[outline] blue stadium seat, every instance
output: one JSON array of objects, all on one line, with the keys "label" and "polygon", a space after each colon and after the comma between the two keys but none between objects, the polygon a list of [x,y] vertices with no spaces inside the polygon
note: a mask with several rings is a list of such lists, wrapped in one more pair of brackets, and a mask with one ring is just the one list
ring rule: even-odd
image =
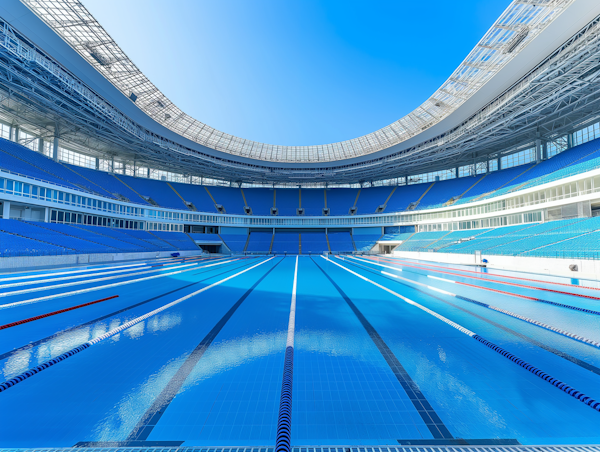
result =
[{"label": "blue stadium seat", "polygon": [[[88,191],[98,195],[116,199],[111,193],[107,191],[101,186],[96,184],[73,171],[66,166],[51,159],[40,153],[31,150],[18,144],[0,138],[0,149],[6,153],[24,161],[30,166],[34,166],[46,173],[48,176],[45,180],[58,183],[65,186],[73,186],[78,189]],[[47,180],[49,176],[54,180]]]},{"label": "blue stadium seat", "polygon": [[330,216],[337,216],[348,215],[350,210],[354,205],[359,189],[333,188],[326,190],[327,202],[327,206],[330,210]]},{"label": "blue stadium seat", "polygon": [[187,202],[191,202],[199,212],[214,213],[218,212],[214,203],[204,186],[191,184],[177,183],[171,183],[172,186],[183,199]]},{"label": "blue stadium seat", "polygon": [[253,215],[260,216],[271,216],[271,208],[273,207],[274,189],[262,188],[252,188],[250,189],[243,189],[245,197],[249,207],[252,209]]},{"label": "blue stadium seat", "polygon": [[276,232],[274,238],[271,253],[276,254],[299,254],[299,233],[283,232]]},{"label": "blue stadium seat", "polygon": [[150,205],[134,191],[120,180],[112,174],[101,171],[65,164],[65,166],[78,173],[98,185],[102,187],[107,191],[111,193],[114,197],[118,199],[119,195],[134,203]]},{"label": "blue stadium seat", "polygon": [[[71,249],[55,245],[31,238],[0,231],[0,257],[32,256],[59,255],[68,254],[72,254],[76,252]],[[2,228],[2,222],[7,220],[0,220],[0,228]]]},{"label": "blue stadium seat", "polygon": [[216,204],[221,205],[225,208],[226,213],[237,215],[245,215],[244,209],[245,205],[242,193],[239,188],[215,186],[211,186],[207,188],[215,200]]},{"label": "blue stadium seat", "polygon": [[305,232],[301,233],[301,253],[305,255],[308,254],[322,254],[329,251],[326,235],[324,231],[318,232]]},{"label": "blue stadium seat", "polygon": [[279,189],[279,188],[275,190],[276,192],[276,206],[278,210],[278,216],[297,216],[297,210],[299,207],[299,189]]},{"label": "blue stadium seat", "polygon": [[[7,171],[18,174],[72,189],[83,190],[86,192],[93,193],[86,188],[82,188],[75,185],[66,180],[57,177],[12,155],[3,151],[0,155],[0,168]],[[0,138],[0,152],[7,148],[7,146]]]},{"label": "blue stadium seat", "polygon": [[301,189],[301,206],[304,210],[306,216],[322,216],[323,212],[323,208],[325,207],[324,200],[324,189]]},{"label": "blue stadium seat", "polygon": [[354,234],[353,238],[356,251],[367,252],[372,250],[372,249],[377,243],[381,236],[381,234],[376,235],[372,234]]},{"label": "blue stadium seat", "polygon": [[173,189],[170,188],[166,182],[151,179],[134,177],[122,175],[117,175],[117,177],[142,196],[146,198],[150,198],[161,207],[183,210],[188,210],[188,208],[183,201]]},{"label": "blue stadium seat", "polygon": [[233,234],[221,233],[220,236],[223,240],[228,248],[233,252],[239,253],[243,252],[247,242],[248,238],[248,233],[244,232],[245,233],[241,233]]},{"label": "blue stadium seat", "polygon": [[333,231],[329,230],[327,234],[329,245],[332,253],[339,252],[352,252],[356,250],[353,243],[352,237],[349,231]]},{"label": "blue stadium seat", "polygon": [[451,231],[433,231],[429,232],[421,232],[413,234],[412,236],[394,249],[394,251],[422,251],[429,246],[433,244],[437,241],[448,235]]},{"label": "blue stadium seat", "polygon": [[431,183],[421,183],[415,184],[398,186],[388,201],[386,208],[385,213],[389,213],[405,211],[409,207],[411,203],[416,202],[431,185]]},{"label": "blue stadium seat", "polygon": [[186,234],[182,232],[153,231],[149,233],[166,242],[171,245],[178,250],[199,250],[198,245]]},{"label": "blue stadium seat", "polygon": [[273,236],[273,231],[258,231],[256,232],[251,232],[250,235],[246,252],[251,252],[268,253],[270,249]]},{"label": "blue stadium seat", "polygon": [[461,195],[471,187],[480,181],[485,176],[479,175],[475,177],[463,177],[436,182],[432,187],[425,195],[419,203],[416,210],[441,207],[453,198]]},{"label": "blue stadium seat", "polygon": [[164,240],[161,239],[151,233],[147,231],[142,230],[138,230],[124,229],[125,230],[118,230],[123,233],[148,243],[157,251],[177,251],[177,248]]},{"label": "blue stadium seat", "polygon": [[378,207],[384,204],[386,200],[393,190],[393,186],[386,186],[382,187],[375,187],[362,189],[359,196],[356,204],[357,210],[357,215],[361,215],[375,213]]}]

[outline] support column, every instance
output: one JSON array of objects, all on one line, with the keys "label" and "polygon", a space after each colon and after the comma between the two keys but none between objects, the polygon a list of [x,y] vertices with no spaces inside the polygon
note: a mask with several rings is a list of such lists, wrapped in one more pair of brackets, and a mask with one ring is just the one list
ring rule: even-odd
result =
[{"label": "support column", "polygon": [[52,210],[48,207],[45,207],[44,216],[44,222],[46,222],[46,223],[50,221],[50,210]]},{"label": "support column", "polygon": [[501,166],[502,161],[500,156],[498,156],[496,160],[497,160],[497,166],[498,170],[501,170],[502,168],[502,164]]},{"label": "support column", "polygon": [[111,159],[111,171],[114,175],[115,171],[115,167],[114,156],[112,156]]},{"label": "support column", "polygon": [[542,160],[547,160],[548,158],[548,142],[544,140],[542,143]]},{"label": "support column", "polygon": [[98,170],[99,170],[99,158],[95,158],[95,169]]},{"label": "support column", "polygon": [[14,125],[13,128],[13,141],[17,143],[18,143],[20,134],[19,125]]},{"label": "support column", "polygon": [[42,154],[44,153],[44,141],[42,137],[38,138],[38,152]]},{"label": "support column", "polygon": [[537,138],[535,143],[536,157],[536,163],[539,163],[542,159],[542,142],[540,138]]},{"label": "support column", "polygon": [[567,136],[567,149],[569,149],[573,147],[573,134],[571,133],[570,132]]},{"label": "support column", "polygon": [[5,219],[9,219],[10,217],[10,211],[11,203],[12,202],[4,200],[2,206],[2,218]]},{"label": "support column", "polygon": [[151,168],[147,167],[146,176],[149,180],[150,177],[150,169]]},{"label": "support column", "polygon": [[59,159],[59,137],[55,135],[53,142],[52,156],[53,160],[58,161]]}]

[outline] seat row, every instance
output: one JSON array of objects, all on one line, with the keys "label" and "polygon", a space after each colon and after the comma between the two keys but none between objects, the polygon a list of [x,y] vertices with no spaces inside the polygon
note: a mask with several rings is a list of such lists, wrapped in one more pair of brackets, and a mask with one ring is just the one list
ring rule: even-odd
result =
[{"label": "seat row", "polygon": [[419,183],[408,185],[364,188],[296,189],[241,188],[184,184],[104,172],[58,162],[11,141],[0,139],[0,168],[5,170],[113,199],[132,202],[142,205],[211,213],[224,213],[240,215],[318,216],[325,215],[338,216],[396,212],[429,209],[453,204],[460,205],[470,202],[494,197],[600,167],[600,139],[576,146],[540,163],[532,163],[490,173],[435,182]]}]

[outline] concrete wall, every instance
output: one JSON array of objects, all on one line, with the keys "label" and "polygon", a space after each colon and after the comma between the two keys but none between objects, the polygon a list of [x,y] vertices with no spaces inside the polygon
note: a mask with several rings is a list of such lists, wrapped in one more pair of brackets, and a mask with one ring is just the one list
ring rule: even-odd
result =
[{"label": "concrete wall", "polygon": [[[600,280],[600,261],[596,260],[570,259],[549,258],[506,256],[492,255],[482,254],[481,258],[488,260],[487,267],[493,269],[500,269],[517,271],[525,273],[544,274],[560,276],[572,278],[583,279]],[[474,254],[460,254],[429,252],[420,252],[394,251],[391,255],[398,257],[445,263],[475,265],[480,263],[476,258]],[[573,264],[578,265],[578,271],[570,271],[569,266]]]},{"label": "concrete wall", "polygon": [[[160,258],[168,257],[175,251],[162,251],[158,252],[122,253],[80,254],[68,255],[46,256],[30,256],[8,257],[0,258],[0,269],[12,269],[29,268],[46,267],[60,265],[79,265],[103,263]],[[200,250],[190,250],[186,251],[179,251],[181,256],[189,256],[202,254]]]}]

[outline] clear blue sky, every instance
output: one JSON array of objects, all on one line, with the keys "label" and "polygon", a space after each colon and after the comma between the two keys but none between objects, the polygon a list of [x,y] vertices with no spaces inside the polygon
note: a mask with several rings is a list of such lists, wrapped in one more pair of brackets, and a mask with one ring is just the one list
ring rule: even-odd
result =
[{"label": "clear blue sky", "polygon": [[509,0],[430,0],[421,2],[368,0],[82,0],[85,5],[150,80],[184,111],[199,120],[227,133],[272,144],[291,145],[323,144],[357,137],[392,123],[421,104],[445,81],[509,4]]}]

